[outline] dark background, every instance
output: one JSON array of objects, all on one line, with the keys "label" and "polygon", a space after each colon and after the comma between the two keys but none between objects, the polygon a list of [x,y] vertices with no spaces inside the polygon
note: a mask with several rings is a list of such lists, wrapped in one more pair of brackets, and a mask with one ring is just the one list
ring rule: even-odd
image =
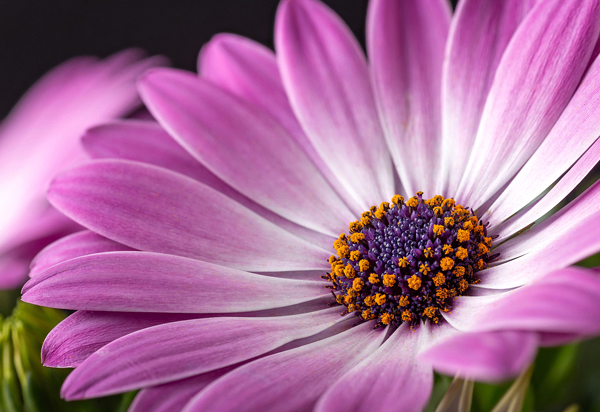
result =
[{"label": "dark background", "polygon": [[[1,0],[0,5],[0,119],[4,118],[11,108],[28,87],[47,71],[70,57],[87,54],[104,57],[122,49],[135,46],[144,49],[150,54],[162,54],[169,57],[175,67],[191,70],[195,70],[197,54],[201,46],[217,33],[225,31],[244,35],[272,47],[273,23],[278,0],[179,0],[175,1],[125,0]],[[329,5],[346,21],[360,41],[364,44],[364,23],[368,0],[323,0]]]}]

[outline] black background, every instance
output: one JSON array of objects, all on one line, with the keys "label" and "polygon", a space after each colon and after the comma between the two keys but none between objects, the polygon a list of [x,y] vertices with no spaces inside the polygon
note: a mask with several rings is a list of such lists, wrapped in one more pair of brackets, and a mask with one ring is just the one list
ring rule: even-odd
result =
[{"label": "black background", "polygon": [[[214,34],[225,31],[244,35],[272,47],[273,23],[278,0],[180,0],[174,1],[122,0],[1,0],[0,5],[0,120],[4,117],[28,87],[47,71],[68,58],[79,55],[95,55],[104,57],[122,49],[134,46],[142,48],[151,54],[163,54],[170,58],[174,66],[189,70],[195,70],[197,54],[202,44],[208,41]],[[329,5],[346,21],[360,41],[364,44],[364,23],[368,0],[323,0]]]}]

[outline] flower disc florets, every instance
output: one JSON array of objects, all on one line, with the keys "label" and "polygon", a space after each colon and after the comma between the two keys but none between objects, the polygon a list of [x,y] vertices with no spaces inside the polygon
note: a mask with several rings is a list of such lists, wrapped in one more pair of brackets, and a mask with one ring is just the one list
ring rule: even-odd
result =
[{"label": "flower disc florets", "polygon": [[337,254],[330,257],[331,271],[325,277],[333,283],[332,288],[337,303],[347,307],[347,312],[354,312],[365,320],[377,319],[378,326],[387,325],[397,326],[406,321],[414,325],[422,321],[439,322],[440,311],[450,311],[454,296],[463,295],[470,285],[478,282],[477,272],[487,267],[491,258],[492,237],[487,237],[486,226],[474,215],[473,211],[456,204],[453,199],[445,199],[439,195],[427,200],[422,199],[422,191],[405,202],[402,196],[393,196],[391,204],[386,202],[363,213],[360,221],[351,222],[349,226],[350,234],[341,234],[334,244]]}]

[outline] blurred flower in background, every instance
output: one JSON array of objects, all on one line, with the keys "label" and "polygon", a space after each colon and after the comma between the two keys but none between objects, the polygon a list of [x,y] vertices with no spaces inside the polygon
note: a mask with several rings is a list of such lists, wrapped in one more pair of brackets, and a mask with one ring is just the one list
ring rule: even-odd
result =
[{"label": "blurred flower in background", "polygon": [[[600,281],[597,270],[569,267],[600,249],[597,182],[553,216],[546,218],[592,170],[600,155],[600,95],[596,86],[600,71],[596,45],[600,31],[599,1],[551,0],[544,2],[464,0],[451,23],[449,6],[443,1],[417,2],[371,0],[367,28],[368,66],[358,44],[338,17],[317,0],[285,0],[280,6],[276,26],[276,53],[235,35],[216,36],[200,53],[200,76],[171,69],[150,70],[140,81],[140,93],[157,121],[120,121],[90,129],[83,140],[87,151],[98,160],[61,174],[50,187],[49,198],[56,207],[86,228],[49,246],[36,259],[23,298],[33,303],[79,311],[54,328],[43,346],[45,365],[76,368],[62,388],[66,399],[81,399],[141,388],[132,411],[283,410],[422,410],[432,392],[434,370],[493,383],[523,373],[498,408],[526,403],[531,364],[539,347],[560,345],[597,335],[600,330]],[[409,195],[419,190],[444,195],[474,209],[461,208],[452,199],[392,196],[396,191]],[[334,290],[334,299],[324,293],[325,285]],[[326,260],[332,243],[338,253]],[[338,312],[361,315],[340,318]]]}]

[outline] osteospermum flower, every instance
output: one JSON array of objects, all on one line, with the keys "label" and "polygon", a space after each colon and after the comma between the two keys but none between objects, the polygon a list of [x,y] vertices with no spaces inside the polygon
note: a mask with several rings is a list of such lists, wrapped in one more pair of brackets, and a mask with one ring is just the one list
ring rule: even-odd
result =
[{"label": "osteospermum flower", "polygon": [[434,370],[492,382],[515,376],[530,364],[539,346],[555,345],[597,334],[600,328],[600,280],[596,271],[568,266],[600,249],[598,183],[554,215],[542,220],[581,180],[599,159],[600,109],[597,85],[600,69],[595,50],[600,31],[600,3],[590,0],[505,1],[463,0],[451,22],[449,6],[442,1],[371,0],[367,24],[368,62],[344,23],[324,5],[313,0],[285,0],[278,10],[275,35],[276,55],[260,45],[232,35],[218,35],[200,52],[199,75],[168,69],[151,70],[139,81],[142,98],[159,123],[127,121],[91,129],[83,143],[96,160],[58,176],[49,189],[50,203],[88,229],[51,245],[37,257],[22,299],[36,304],[78,310],[49,334],[42,352],[46,366],[76,367],[63,386],[63,397],[80,399],[142,388],[131,408],[135,411],[279,411],[420,410],[428,402]]},{"label": "osteospermum flower", "polygon": [[138,75],[163,60],[155,58],[145,59],[138,50],[127,50],[101,61],[91,57],[77,57],[54,69],[31,88],[8,117],[0,125],[0,215],[0,289],[20,287],[26,281],[30,260],[47,244],[81,228],[50,207],[45,198],[45,191],[52,176],[84,160],[85,156],[78,139],[87,128],[127,114],[140,103],[135,86],[135,80]]}]

